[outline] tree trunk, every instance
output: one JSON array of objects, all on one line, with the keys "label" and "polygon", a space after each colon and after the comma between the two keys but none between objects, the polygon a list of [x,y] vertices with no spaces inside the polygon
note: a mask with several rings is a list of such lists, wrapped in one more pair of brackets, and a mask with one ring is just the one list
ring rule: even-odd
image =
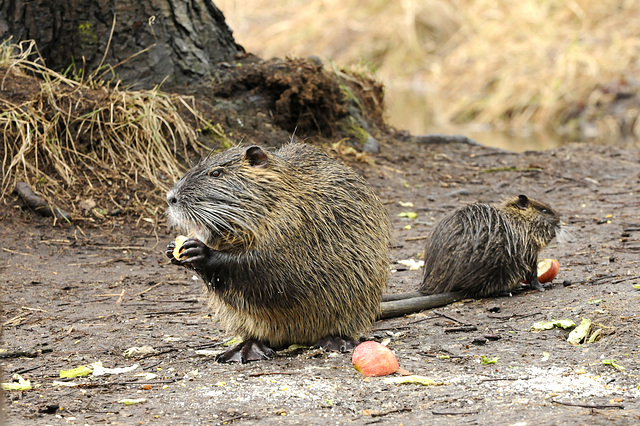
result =
[{"label": "tree trunk", "polygon": [[166,80],[166,85],[186,85],[211,76],[217,68],[215,64],[231,60],[245,51],[236,43],[222,13],[210,0],[144,0],[130,1],[116,0],[102,1],[78,0],[0,0],[0,41],[13,36],[13,42],[31,39],[36,41],[38,48],[48,67],[61,71],[72,65],[71,71],[88,73],[102,66],[116,67],[104,75],[104,79],[118,79],[136,88],[149,88]]}]

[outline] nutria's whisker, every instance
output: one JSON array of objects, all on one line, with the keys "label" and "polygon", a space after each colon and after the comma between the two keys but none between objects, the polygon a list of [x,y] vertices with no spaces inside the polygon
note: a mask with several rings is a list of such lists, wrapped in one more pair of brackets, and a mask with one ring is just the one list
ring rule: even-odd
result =
[{"label": "nutria's whisker", "polygon": [[573,229],[567,225],[561,225],[555,229],[555,236],[556,240],[560,243],[569,243],[574,241]]}]

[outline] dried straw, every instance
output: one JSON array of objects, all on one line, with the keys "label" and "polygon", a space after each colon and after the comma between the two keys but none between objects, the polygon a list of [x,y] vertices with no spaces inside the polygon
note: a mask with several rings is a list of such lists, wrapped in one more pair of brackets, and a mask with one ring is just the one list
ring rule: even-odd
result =
[{"label": "dried straw", "polygon": [[[182,117],[192,116],[196,127],[206,127],[216,133],[218,138],[228,143],[220,128],[207,123],[195,109],[193,98],[165,93],[157,87],[152,90],[125,90],[118,86],[109,87],[90,78],[80,82],[46,68],[37,53],[34,42],[23,42],[18,45],[4,44],[0,47],[0,73],[4,70],[0,86],[0,128],[2,132],[2,182],[0,193],[2,197],[13,190],[16,182],[23,180],[38,188],[43,196],[69,198],[70,188],[95,188],[95,192],[104,192],[104,187],[112,185],[114,180],[129,181],[147,180],[157,193],[163,193],[184,172],[184,165],[189,163],[189,156],[206,149],[198,140],[198,131]],[[9,79],[14,83],[36,84],[39,89],[16,100],[3,91]]]}]

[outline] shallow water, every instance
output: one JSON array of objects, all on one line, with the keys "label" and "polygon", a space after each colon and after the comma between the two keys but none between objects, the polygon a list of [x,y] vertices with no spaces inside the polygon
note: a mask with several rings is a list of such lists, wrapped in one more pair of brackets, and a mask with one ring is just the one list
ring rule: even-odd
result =
[{"label": "shallow water", "polygon": [[437,134],[462,134],[484,145],[495,147],[517,152],[522,152],[532,150],[543,150],[557,147],[563,143],[560,138],[544,133],[539,132],[527,134],[516,134],[509,132],[492,130],[487,126],[439,126],[434,123],[434,115],[432,111],[435,107],[429,103],[429,94],[420,90],[396,88],[388,86],[385,95],[385,111],[387,123],[400,130],[408,130],[412,135]]}]

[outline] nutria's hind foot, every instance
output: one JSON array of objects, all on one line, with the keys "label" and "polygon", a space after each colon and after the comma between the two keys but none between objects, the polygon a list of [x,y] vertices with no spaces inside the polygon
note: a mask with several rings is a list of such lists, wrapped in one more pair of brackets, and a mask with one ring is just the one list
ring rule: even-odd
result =
[{"label": "nutria's hind foot", "polygon": [[315,348],[323,348],[329,350],[336,351],[344,353],[353,350],[357,346],[359,342],[345,337],[339,336],[327,336],[320,339],[312,346]]},{"label": "nutria's hind foot", "polygon": [[510,297],[514,295],[529,291],[537,290],[542,292],[552,288],[552,283],[546,283],[542,284],[536,279],[530,283],[520,283],[517,287],[513,288],[508,291],[501,292],[496,295],[502,297]]},{"label": "nutria's hind foot", "polygon": [[237,345],[221,354],[217,355],[215,359],[216,362],[225,363],[237,362],[242,364],[253,361],[267,360],[273,358],[275,355],[275,351],[260,340],[254,339],[249,339]]},{"label": "nutria's hind foot", "polygon": [[544,284],[539,282],[537,276],[534,279],[530,280],[530,284],[528,286],[531,290],[535,290],[544,291],[547,289],[551,289],[552,287],[552,283],[544,283]]}]

